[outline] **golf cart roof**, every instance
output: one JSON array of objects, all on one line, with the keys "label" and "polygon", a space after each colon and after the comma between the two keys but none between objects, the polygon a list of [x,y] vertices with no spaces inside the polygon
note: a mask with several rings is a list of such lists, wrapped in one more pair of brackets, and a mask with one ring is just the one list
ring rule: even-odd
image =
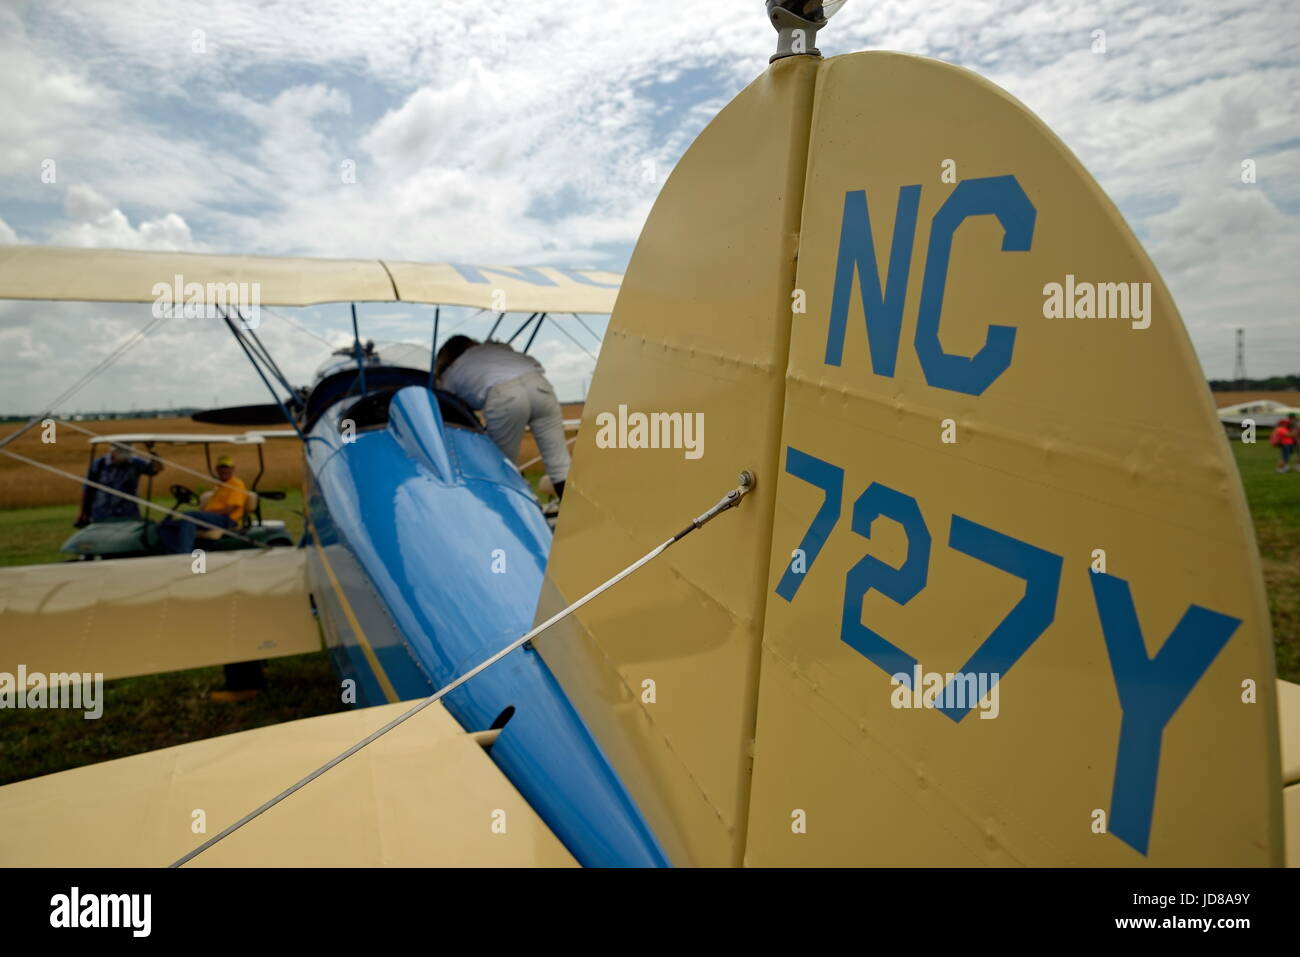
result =
[{"label": "golf cart roof", "polygon": [[88,440],[89,444],[149,442],[175,445],[198,444],[215,444],[260,445],[269,439],[286,438],[297,438],[297,434],[292,430],[256,430],[239,433],[130,433],[91,436]]}]

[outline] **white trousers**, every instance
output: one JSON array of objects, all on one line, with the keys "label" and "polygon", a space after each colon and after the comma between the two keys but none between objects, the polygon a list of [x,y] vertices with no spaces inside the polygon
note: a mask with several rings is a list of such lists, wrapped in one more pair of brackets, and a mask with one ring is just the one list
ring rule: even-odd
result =
[{"label": "white trousers", "polygon": [[483,410],[488,434],[510,460],[517,464],[525,425],[531,428],[548,475],[553,483],[566,481],[571,460],[565,441],[562,410],[550,384],[541,372],[533,372],[495,385],[487,391]]}]

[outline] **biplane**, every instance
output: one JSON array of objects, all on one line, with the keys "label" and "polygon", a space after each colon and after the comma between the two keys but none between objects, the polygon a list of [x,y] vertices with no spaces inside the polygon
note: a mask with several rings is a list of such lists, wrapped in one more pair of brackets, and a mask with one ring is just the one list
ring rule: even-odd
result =
[{"label": "biplane", "polygon": [[[1121,215],[1068,149],[1026,108],[976,74],[936,60],[882,51],[822,58],[797,30],[825,22],[769,3],[782,45],[768,67],[706,126],[662,188],[623,277],[590,272],[0,247],[0,297],[144,302],[175,273],[205,283],[259,282],[263,304],[394,301],[490,306],[495,287],[517,313],[611,312],[554,538],[527,484],[424,368],[344,359],[298,402],[275,398],[303,441],[308,540],[301,548],[226,553],[200,577],[181,556],[0,571],[4,668],[133,674],[313,648],[313,608],[341,681],[355,686],[357,709],[90,766],[0,788],[0,863],[165,865],[539,623],[572,606],[750,467],[759,480],[740,507],[618,584],[195,858],[202,865],[1276,865],[1300,862],[1300,688],[1277,680],[1260,564],[1240,482],[1187,334],[1165,285]],[[1068,274],[1152,286],[1149,326],[1044,317],[1044,289]],[[622,406],[641,412],[689,409],[713,422],[706,453],[596,445],[594,418]],[[192,642],[175,623],[198,618],[208,632]],[[1150,395],[1163,396],[1160,428],[1150,426]]]}]

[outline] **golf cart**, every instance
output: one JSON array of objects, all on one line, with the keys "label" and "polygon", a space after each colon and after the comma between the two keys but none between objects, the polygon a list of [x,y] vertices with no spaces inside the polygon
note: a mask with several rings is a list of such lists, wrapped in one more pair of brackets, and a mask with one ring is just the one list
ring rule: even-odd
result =
[{"label": "golf cart", "polygon": [[[132,448],[132,444],[181,446],[196,444],[203,445],[207,472],[216,480],[210,446],[225,444],[256,447],[258,455],[258,471],[248,487],[242,523],[234,535],[207,528],[199,530],[197,546],[210,551],[249,549],[260,545],[293,546],[294,542],[283,521],[262,519],[261,507],[262,500],[283,500],[284,491],[259,491],[257,485],[265,471],[264,446],[268,439],[298,437],[290,430],[217,434],[126,434],[94,436],[89,439],[91,463],[101,453],[100,445]],[[60,549],[81,559],[125,558],[166,553],[158,537],[158,524],[163,514],[146,508],[142,518],[126,518],[95,522],[77,530]],[[202,507],[203,498],[186,485],[173,483],[169,489],[174,499],[171,508],[177,512],[185,506]],[[152,500],[153,476],[148,474],[144,498]]]}]

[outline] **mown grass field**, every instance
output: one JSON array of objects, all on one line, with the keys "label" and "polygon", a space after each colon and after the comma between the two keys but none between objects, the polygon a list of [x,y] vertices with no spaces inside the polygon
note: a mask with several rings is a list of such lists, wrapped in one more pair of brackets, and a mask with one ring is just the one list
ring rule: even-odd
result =
[{"label": "mown grass field", "polygon": [[79,710],[6,710],[0,713],[0,785],[20,780],[192,741],[342,710],[338,683],[324,651],[314,654],[272,659],[266,665],[267,690],[250,702],[227,704],[210,702],[207,692],[223,686],[223,669],[218,667],[105,682],[102,717],[87,721]]},{"label": "mown grass field", "polygon": [[[68,560],[71,556],[59,550],[64,541],[76,531],[73,525],[78,511],[78,505],[64,504],[0,511],[0,566],[38,564]],[[283,520],[292,539],[297,541],[303,529],[301,489],[297,486],[281,487],[287,496],[281,501],[263,500],[261,509],[264,520]],[[174,503],[170,495],[158,493],[157,489],[151,500],[170,509]],[[194,480],[191,488],[199,492],[213,486]],[[155,521],[164,518],[164,513],[154,512]],[[276,488],[263,482],[263,490]]]},{"label": "mown grass field", "polygon": [[[0,784],[225,733],[342,710],[338,683],[323,652],[315,654],[271,660],[267,666],[268,690],[252,702],[230,705],[209,702],[207,692],[222,685],[222,669],[215,668],[107,682],[104,716],[90,726],[78,712],[0,710]],[[1276,451],[1263,441],[1250,445],[1233,444],[1254,523],[1262,561],[1275,639],[1278,676],[1300,683],[1300,473],[1276,473]],[[0,470],[0,501],[37,499],[33,506],[0,510],[0,565],[31,564],[63,560],[59,546],[71,532],[76,509],[76,483],[41,479],[61,490],[47,493],[38,481],[25,486],[21,496],[5,485],[13,474]],[[301,499],[297,443],[285,442],[274,449],[275,467],[269,467],[261,488],[286,490],[285,501],[264,503],[264,517],[285,520],[295,539],[302,530]],[[202,491],[202,481],[165,472],[156,481],[154,500],[170,505],[164,489],[174,480]],[[249,450],[240,450],[240,474],[250,477],[256,461],[245,463]],[[143,431],[142,423],[112,423],[114,432]],[[81,454],[72,470],[84,469],[84,443],[80,443]],[[60,500],[61,504],[38,504],[46,493]],[[37,448],[32,457],[48,460]],[[201,468],[201,451],[197,451],[196,467]]]},{"label": "mown grass field", "polygon": [[1232,443],[1255,528],[1261,558],[1273,629],[1278,677],[1300,683],[1300,472],[1277,473],[1278,453],[1265,440],[1252,444]]}]

